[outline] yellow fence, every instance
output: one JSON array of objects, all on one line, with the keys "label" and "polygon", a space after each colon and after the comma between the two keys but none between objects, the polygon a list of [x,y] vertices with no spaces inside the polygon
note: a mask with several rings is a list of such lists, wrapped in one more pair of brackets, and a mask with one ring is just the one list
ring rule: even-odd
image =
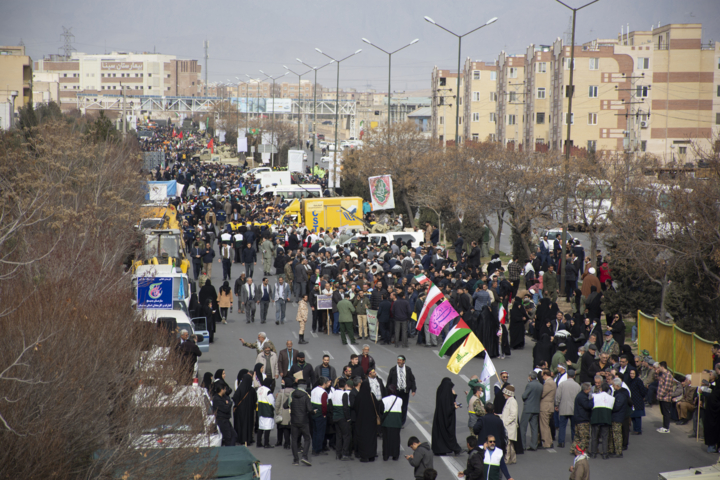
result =
[{"label": "yellow fence", "polygon": [[687,374],[713,368],[712,361],[712,348],[713,342],[704,339],[693,333],[684,331],[675,325],[665,323],[638,310],[638,320],[637,324],[638,336],[638,350],[647,350],[655,361],[666,361],[670,370],[677,373]]}]

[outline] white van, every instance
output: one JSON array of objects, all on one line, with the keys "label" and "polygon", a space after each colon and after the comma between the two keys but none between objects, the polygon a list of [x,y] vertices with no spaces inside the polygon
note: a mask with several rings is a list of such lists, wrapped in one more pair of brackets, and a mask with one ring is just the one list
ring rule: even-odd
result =
[{"label": "white van", "polygon": [[190,319],[186,313],[181,310],[143,309],[140,311],[141,319],[156,324],[174,324],[177,328],[177,335],[179,338],[179,332],[184,329],[188,331],[190,335],[198,334],[203,336],[203,340],[197,343],[202,353],[209,352],[210,344],[209,345],[210,334],[207,327],[205,317],[201,317]]},{"label": "white van", "polygon": [[260,191],[260,195],[266,195],[279,196],[288,200],[304,198],[323,198],[322,186],[315,184],[303,184],[301,185],[282,185],[266,187]]}]

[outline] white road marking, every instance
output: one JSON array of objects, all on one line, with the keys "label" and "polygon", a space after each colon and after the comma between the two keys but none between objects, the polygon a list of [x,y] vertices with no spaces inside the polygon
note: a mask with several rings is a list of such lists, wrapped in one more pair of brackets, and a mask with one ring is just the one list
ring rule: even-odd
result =
[{"label": "white road marking", "polygon": [[557,450],[553,449],[547,449],[545,450],[549,453],[557,453]]},{"label": "white road marking", "polygon": [[318,338],[318,337],[317,333],[311,331],[310,334],[311,332],[312,337],[317,338]]},{"label": "white road marking", "polygon": [[328,355],[331,360],[335,359],[334,358],[330,352],[328,351],[323,351],[324,355]]},{"label": "white road marking", "polygon": [[312,358],[310,354],[309,354],[307,350],[304,352],[306,357],[308,360],[312,360]]},{"label": "white road marking", "polygon": [[349,344],[347,345],[356,355],[360,355],[360,351],[353,345]]},{"label": "white road marking", "polygon": [[294,331],[292,332],[295,338],[298,339],[299,337],[298,333]]},{"label": "white road marking", "polygon": [[433,349],[432,351],[437,355],[439,356],[439,350]]},{"label": "white road marking", "polygon": [[460,378],[461,378],[465,381],[469,383],[470,381],[470,380],[466,375],[462,374],[458,376],[460,376]]}]

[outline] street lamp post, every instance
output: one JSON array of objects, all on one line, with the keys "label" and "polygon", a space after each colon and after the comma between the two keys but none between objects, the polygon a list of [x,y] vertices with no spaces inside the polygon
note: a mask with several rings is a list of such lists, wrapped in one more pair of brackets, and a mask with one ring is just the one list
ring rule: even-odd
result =
[{"label": "street lamp post", "polygon": [[[370,45],[387,54],[389,58],[388,89],[388,128],[391,123],[391,58],[393,54],[398,52],[418,42],[419,38],[414,40],[408,44],[392,52],[389,52],[374,44],[369,40],[365,38],[362,38],[362,41]],[[388,130],[389,133],[389,127]]]},{"label": "street lamp post", "polygon": [[312,165],[313,163],[312,173],[314,173],[315,168],[316,164],[315,161],[315,157],[317,134],[317,129],[316,125],[317,119],[317,71],[335,62],[333,60],[319,67],[313,67],[304,62],[300,59],[296,58],[297,61],[310,68],[314,71],[314,101],[313,124],[313,136]]},{"label": "street lamp post", "polygon": [[[337,65],[336,97],[335,131],[334,137],[334,147],[333,164],[335,171],[337,168],[337,154],[339,146],[338,143],[338,134],[339,112],[339,73],[340,63],[361,52],[363,49],[359,49],[351,54],[343,58],[338,60],[323,52],[317,47],[316,51],[330,59],[335,61]],[[334,175],[335,184],[337,184],[337,176]]]},{"label": "street lamp post", "polygon": [[[434,20],[427,16],[424,16],[425,20],[434,25],[457,37],[458,39],[458,58],[457,81],[457,92],[458,98],[456,104],[456,130],[455,141],[458,146],[460,142],[459,129],[459,117],[460,95],[460,80],[461,74],[460,70],[461,60],[461,43],[463,37],[495,22],[499,18],[494,17],[487,21],[485,24],[478,27],[461,35],[457,34],[446,28],[436,23]],[[467,87],[467,80],[466,82],[466,89]]]},{"label": "street lamp post", "polygon": [[[572,11],[571,57],[569,71],[568,111],[566,120],[567,126],[567,137],[565,143],[565,152],[563,169],[564,173],[563,217],[562,236],[562,246],[561,261],[565,262],[567,251],[568,214],[569,180],[570,140],[571,136],[572,112],[572,102],[574,94],[574,82],[573,84],[574,62],[576,12],[600,0],[594,0],[577,8],[573,8],[559,0],[556,1]],[[565,269],[563,262],[563,267],[560,273],[560,283],[562,289],[565,284]]]},{"label": "street lamp post", "polygon": [[312,69],[300,74],[283,65],[283,68],[294,74],[298,76],[298,138],[299,148],[302,149],[301,130],[301,121],[300,119],[301,115],[300,111],[301,87],[301,77],[312,71]]},{"label": "street lamp post", "polygon": [[272,124],[271,129],[272,129],[271,152],[271,166],[274,167],[274,155],[272,151],[274,144],[275,138],[274,134],[275,134],[274,126],[275,114],[274,104],[275,96],[275,80],[284,76],[285,76],[290,72],[285,72],[284,74],[275,76],[275,77],[271,76],[260,70],[260,72],[268,78],[272,80]]}]

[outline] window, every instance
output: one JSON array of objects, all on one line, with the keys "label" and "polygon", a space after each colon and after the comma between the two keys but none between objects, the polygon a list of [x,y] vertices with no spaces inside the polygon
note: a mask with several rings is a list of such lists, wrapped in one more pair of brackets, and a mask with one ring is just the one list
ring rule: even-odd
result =
[{"label": "window", "polygon": [[545,99],[546,97],[546,92],[545,88],[538,88],[537,91],[537,99]]},{"label": "window", "polygon": [[152,74],[150,73],[149,72],[148,77],[152,77]]},{"label": "window", "polygon": [[679,155],[686,155],[687,151],[687,147],[683,146],[679,146],[681,147],[678,147],[678,151]]},{"label": "window", "polygon": [[480,92],[472,92],[472,101],[476,102],[479,101],[480,101]]},{"label": "window", "polygon": [[716,125],[720,125],[720,113],[716,113]]},{"label": "window", "polygon": [[536,112],[536,123],[539,124],[544,124],[545,122],[545,112]]},{"label": "window", "polygon": [[474,72],[473,70],[473,80],[480,80],[480,71],[475,70]]},{"label": "window", "polygon": [[589,69],[592,70],[599,70],[599,58],[590,58],[589,61]]},{"label": "window", "polygon": [[641,140],[640,145],[640,150],[643,152],[645,152],[647,147],[647,141],[645,140]]},{"label": "window", "polygon": [[543,138],[536,138],[535,143],[538,144],[544,144],[545,142]]},{"label": "window", "polygon": [[[493,81],[495,81],[497,78],[497,72],[495,71],[491,71],[490,75],[490,79]],[[719,67],[720,69],[720,66]]]},{"label": "window", "polygon": [[472,115],[472,121],[475,122],[479,122],[480,118],[480,113],[478,112],[473,112]]},{"label": "window", "polygon": [[589,97],[592,98],[597,98],[598,96],[598,86],[591,86],[593,85],[589,86]]},{"label": "window", "polygon": [[717,96],[720,97],[720,85],[718,85],[717,90]]},{"label": "window", "polygon": [[537,63],[537,73],[546,73],[547,63],[545,62],[541,62]]},{"label": "window", "polygon": [[649,63],[650,59],[646,57],[645,58],[641,57],[642,58],[638,58],[638,69],[642,70],[646,70],[649,69]]},{"label": "window", "polygon": [[490,92],[490,101],[493,102],[497,101],[497,93],[495,92]]},{"label": "window", "polygon": [[458,124],[461,125],[462,123],[463,117],[458,117]]},{"label": "window", "polygon": [[171,87],[167,87],[167,91],[170,91]]},{"label": "window", "polygon": [[513,103],[517,102],[517,93],[515,92],[509,92],[509,100],[507,100],[511,103]]},{"label": "window", "polygon": [[517,78],[518,68],[514,67],[510,67],[509,70],[509,78]]},{"label": "window", "polygon": [[63,76],[65,79],[67,77],[67,73],[64,73]]},{"label": "window", "polygon": [[439,125],[444,125],[444,116],[440,116],[442,117],[439,117]]},{"label": "window", "polygon": [[644,98],[648,96],[648,86],[643,86],[641,85],[636,87],[636,96],[640,98]]},{"label": "window", "polygon": [[510,125],[515,125],[516,123],[516,116],[513,114],[510,115],[509,114],[507,118],[508,120],[507,124]]},{"label": "window", "polygon": [[101,73],[101,78],[104,78],[105,76],[105,74],[103,73]]},{"label": "window", "polygon": [[495,142],[496,140],[496,134],[494,133],[490,133],[489,135],[489,139],[491,142]]},{"label": "window", "polygon": [[588,140],[587,143],[587,150],[589,153],[593,153],[596,152],[596,140]]},{"label": "window", "polygon": [[[489,112],[489,121],[493,123],[497,122],[496,121],[496,114],[495,112],[491,112],[490,114]],[[718,119],[720,119],[720,114],[718,114]]]},{"label": "window", "polygon": [[568,117],[570,120],[570,124],[573,125],[574,125],[574,113],[570,114],[569,118],[567,113],[565,113],[565,124],[567,125],[568,121],[567,123]]},{"label": "window", "polygon": [[148,89],[152,89],[152,86],[148,86]]},{"label": "window", "polygon": [[588,116],[588,125],[597,125],[597,113],[589,113]]},{"label": "window", "polygon": [[[565,88],[565,97],[568,98],[570,97],[571,90],[569,85],[566,85]],[[572,93],[574,97],[574,91],[575,85],[573,85],[572,88]]]},{"label": "window", "polygon": [[564,68],[565,70],[569,70],[570,69],[571,61],[572,61],[574,71],[575,64],[574,59],[566,58],[565,57],[563,64],[564,62]]},{"label": "window", "polygon": [[472,133],[472,141],[477,142],[479,141],[479,134],[474,133],[473,135]]},{"label": "window", "polygon": [[440,77],[439,81],[439,85],[442,86],[446,86],[446,78],[444,77]]},{"label": "window", "polygon": [[458,100],[458,104],[461,105],[463,104],[462,100],[464,99],[461,97],[459,97]]}]

